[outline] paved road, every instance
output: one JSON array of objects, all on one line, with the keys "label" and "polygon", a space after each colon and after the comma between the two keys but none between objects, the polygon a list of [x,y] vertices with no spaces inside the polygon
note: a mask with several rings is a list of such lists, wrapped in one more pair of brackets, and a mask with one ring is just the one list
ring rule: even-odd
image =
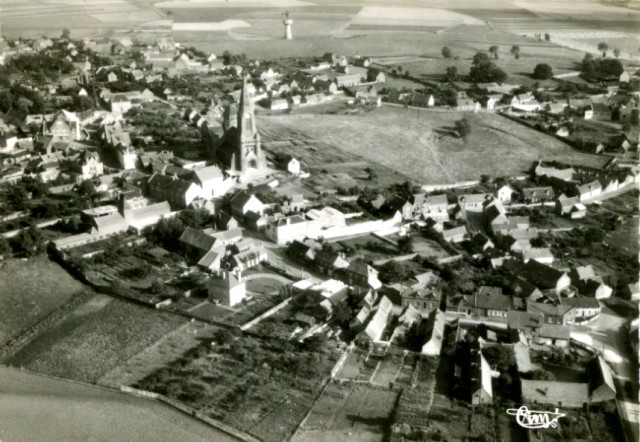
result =
[{"label": "paved road", "polygon": [[225,442],[238,440],[161,403],[105,389],[58,379],[46,377],[6,367],[0,367],[0,440],[9,442],[80,441],[156,441],[161,440],[187,442],[203,442],[208,441]]}]

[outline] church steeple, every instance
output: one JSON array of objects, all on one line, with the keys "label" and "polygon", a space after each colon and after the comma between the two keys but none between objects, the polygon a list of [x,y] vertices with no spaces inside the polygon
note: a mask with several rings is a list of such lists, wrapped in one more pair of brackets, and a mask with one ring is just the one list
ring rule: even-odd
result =
[{"label": "church steeple", "polygon": [[237,119],[237,143],[233,167],[240,172],[244,172],[249,168],[262,168],[266,167],[266,162],[261,147],[260,137],[256,127],[255,114],[252,87],[254,86],[247,82],[247,77],[244,77],[240,97]]}]

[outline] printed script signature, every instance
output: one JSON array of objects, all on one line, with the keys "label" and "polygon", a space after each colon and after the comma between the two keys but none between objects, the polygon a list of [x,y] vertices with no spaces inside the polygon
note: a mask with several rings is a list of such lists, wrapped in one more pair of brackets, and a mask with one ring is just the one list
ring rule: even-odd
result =
[{"label": "printed script signature", "polygon": [[552,428],[556,428],[558,419],[559,419],[567,414],[561,413],[556,407],[555,412],[547,411],[529,410],[528,407],[524,405],[517,409],[512,408],[506,410],[507,414],[516,416],[516,420],[519,425],[524,428],[531,429]]}]

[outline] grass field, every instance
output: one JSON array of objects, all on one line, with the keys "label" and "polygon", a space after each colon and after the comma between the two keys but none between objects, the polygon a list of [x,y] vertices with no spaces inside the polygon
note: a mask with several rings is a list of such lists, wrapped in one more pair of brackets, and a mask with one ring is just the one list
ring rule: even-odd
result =
[{"label": "grass field", "polygon": [[85,382],[94,383],[106,372],[123,363],[185,322],[183,318],[121,301],[102,295],[96,295],[86,303],[80,306],[46,333],[38,337],[7,361],[11,365],[24,367],[32,371]]},{"label": "grass field", "polygon": [[48,442],[53,441],[132,441],[148,442],[160,440],[188,442],[203,442],[207,441],[226,442],[239,440],[162,403],[104,389],[39,375],[6,367],[0,367],[0,376],[2,380],[2,393],[0,397],[0,414],[2,418],[2,439],[8,441]]},{"label": "grass field", "polygon": [[5,342],[44,318],[84,288],[82,284],[71,277],[57,264],[51,261],[44,255],[27,260],[13,259],[0,263],[0,344]]},{"label": "grass field", "polygon": [[[599,165],[603,162],[602,158],[578,152],[556,139],[545,135],[494,114],[405,109],[400,107],[384,106],[370,113],[352,116],[314,115],[263,116],[260,120],[260,127],[272,132],[295,131],[307,137],[321,140],[346,152],[387,167],[424,183],[445,183],[478,178],[483,174],[494,176],[518,175],[524,173],[534,161],[543,159],[590,165]],[[471,121],[472,133],[467,144],[452,131],[455,122],[465,116]]]}]

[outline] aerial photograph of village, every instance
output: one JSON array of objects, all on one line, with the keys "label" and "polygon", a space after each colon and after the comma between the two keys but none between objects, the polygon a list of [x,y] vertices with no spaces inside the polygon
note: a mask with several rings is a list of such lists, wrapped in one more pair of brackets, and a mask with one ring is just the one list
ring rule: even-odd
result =
[{"label": "aerial photograph of village", "polygon": [[472,442],[636,442],[640,439],[639,371],[640,0],[0,0],[0,441],[359,442],[449,441]]}]

